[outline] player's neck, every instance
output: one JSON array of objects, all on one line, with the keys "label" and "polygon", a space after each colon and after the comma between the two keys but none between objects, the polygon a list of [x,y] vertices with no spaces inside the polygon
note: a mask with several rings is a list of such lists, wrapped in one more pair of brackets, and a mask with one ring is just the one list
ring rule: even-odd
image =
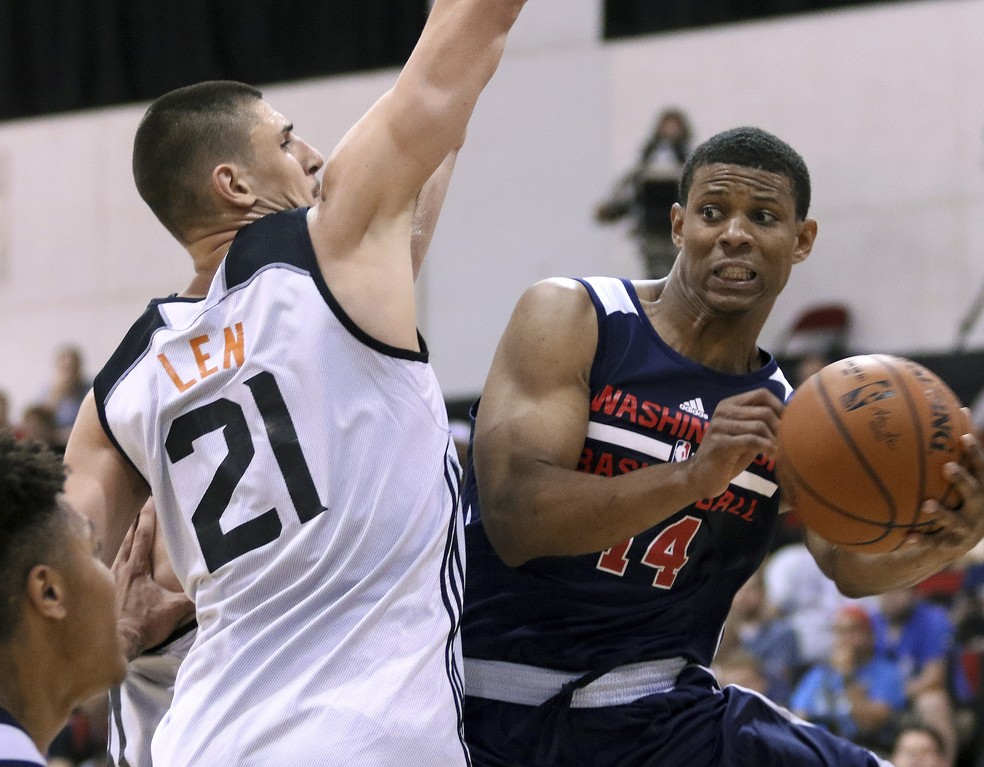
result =
[{"label": "player's neck", "polygon": [[192,258],[195,272],[195,277],[189,285],[180,295],[187,297],[201,297],[207,294],[209,286],[219,266],[227,253],[238,230],[214,232],[203,236],[185,245]]},{"label": "player's neck", "polygon": [[47,665],[36,657],[32,660],[23,658],[12,661],[5,657],[0,665],[0,707],[8,712],[25,731],[40,751],[44,753],[51,742],[68,719],[73,707],[73,701],[61,699],[36,671]]},{"label": "player's neck", "polygon": [[763,363],[757,340],[760,324],[746,317],[722,318],[702,316],[673,307],[671,302],[661,301],[647,306],[647,315],[661,339],[683,356],[706,367],[728,374],[747,374],[761,368]]}]

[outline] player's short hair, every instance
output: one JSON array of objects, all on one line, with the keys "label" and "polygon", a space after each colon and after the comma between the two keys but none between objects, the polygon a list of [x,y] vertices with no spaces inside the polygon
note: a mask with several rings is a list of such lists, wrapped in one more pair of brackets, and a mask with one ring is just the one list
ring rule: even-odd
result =
[{"label": "player's short hair", "polygon": [[700,167],[718,163],[734,165],[761,170],[784,176],[790,180],[795,202],[795,211],[798,219],[803,220],[808,214],[811,198],[810,176],[805,161],[791,146],[772,134],[756,127],[738,127],[717,134],[698,146],[686,161],[682,173],[679,190],[681,204],[686,204],[695,172]]},{"label": "player's short hair", "polygon": [[43,562],[60,560],[59,554],[66,539],[68,516],[59,496],[64,487],[65,471],[61,458],[40,442],[16,440],[10,430],[0,430],[0,644],[9,641],[18,627],[26,579],[32,568]]},{"label": "player's short hair", "polygon": [[251,158],[250,132],[255,124],[250,109],[262,96],[262,92],[253,86],[233,81],[208,81],[170,91],[153,102],[142,119],[135,136],[132,161],[132,169],[138,192],[165,227],[180,241],[185,242],[189,226],[206,215],[210,208],[206,192],[208,179],[214,167],[224,162],[245,162]]}]

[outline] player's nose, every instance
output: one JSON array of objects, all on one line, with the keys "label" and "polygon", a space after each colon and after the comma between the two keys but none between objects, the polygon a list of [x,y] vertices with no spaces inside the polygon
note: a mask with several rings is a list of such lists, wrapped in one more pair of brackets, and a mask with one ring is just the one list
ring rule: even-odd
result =
[{"label": "player's nose", "polygon": [[306,151],[302,163],[305,170],[309,175],[314,175],[324,166],[325,160],[324,156],[315,148],[305,141],[304,144]]},{"label": "player's nose", "polygon": [[747,221],[742,216],[734,215],[728,218],[721,231],[720,238],[722,242],[734,246],[749,242],[751,238],[750,231],[747,225]]}]

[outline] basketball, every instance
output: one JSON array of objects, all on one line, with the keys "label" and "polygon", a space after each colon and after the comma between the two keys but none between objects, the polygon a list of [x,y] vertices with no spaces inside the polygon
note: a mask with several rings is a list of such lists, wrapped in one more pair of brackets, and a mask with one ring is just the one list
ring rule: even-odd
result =
[{"label": "basketball", "polygon": [[780,420],[776,468],[783,497],[807,527],[834,544],[871,553],[890,551],[899,547],[911,532],[933,533],[934,521],[923,516],[920,507],[924,499],[946,499],[949,488],[941,470],[944,464],[960,457],[959,437],[970,430],[969,421],[954,393],[938,376],[914,361],[889,354],[856,355],[827,365],[795,390]]}]

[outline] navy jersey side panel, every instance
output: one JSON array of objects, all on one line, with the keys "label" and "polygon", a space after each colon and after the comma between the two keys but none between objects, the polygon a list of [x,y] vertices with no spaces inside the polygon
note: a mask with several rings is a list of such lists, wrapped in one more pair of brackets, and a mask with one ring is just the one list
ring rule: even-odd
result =
[{"label": "navy jersey side panel", "polygon": [[[621,545],[593,555],[540,558],[515,569],[502,564],[483,531],[472,467],[464,487],[468,565],[463,633],[465,657],[505,660],[572,671],[595,669],[615,659],[619,663],[683,656],[705,665],[711,662],[734,593],[764,559],[777,521],[779,498],[772,459],[760,457],[717,498],[703,499]],[[629,281],[594,278],[582,281],[595,305],[599,320],[599,340],[590,378],[591,402],[588,434],[577,469],[602,476],[615,476],[659,462],[688,460],[699,448],[710,416],[721,399],[764,386],[784,400],[790,389],[773,359],[749,375],[726,375],[682,357],[658,338]]]}]

